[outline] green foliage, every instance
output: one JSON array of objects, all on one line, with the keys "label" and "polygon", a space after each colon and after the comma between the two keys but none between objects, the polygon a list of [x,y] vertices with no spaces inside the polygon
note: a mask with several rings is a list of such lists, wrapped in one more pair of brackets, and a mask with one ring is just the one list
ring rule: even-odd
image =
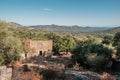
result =
[{"label": "green foliage", "polygon": [[108,48],[103,46],[102,44],[98,44],[90,41],[84,41],[86,42],[81,42],[81,44],[79,44],[77,48],[72,51],[73,55],[72,58],[73,62],[77,62],[76,61],[80,63],[82,67],[83,66],[87,68],[95,67],[97,69],[95,70],[101,69],[105,69],[105,65],[108,61],[109,60],[111,55],[113,52],[110,48],[109,50]]},{"label": "green foliage", "polygon": [[14,29],[17,29],[13,26],[16,26],[11,24],[11,23],[0,22],[0,29],[1,27],[0,32],[0,63],[1,61],[0,65],[8,64],[12,61],[21,59],[20,58],[20,54],[22,51],[22,44],[20,38],[16,37],[15,38],[13,34],[15,33],[13,33]]},{"label": "green foliage", "polygon": [[72,36],[70,35],[68,35],[64,37],[63,40],[63,44],[66,49],[64,50],[66,51],[70,51],[75,48],[77,44],[76,43]]},{"label": "green foliage", "polygon": [[114,46],[116,46],[120,45],[120,32],[117,32],[114,37]]},{"label": "green foliage", "polygon": [[113,36],[107,35],[106,37],[105,35],[102,41],[103,44],[107,44],[108,45],[113,42]]},{"label": "green foliage", "polygon": [[68,35],[66,36],[64,36],[61,40],[60,44],[59,45],[59,53],[61,51],[66,52],[71,51],[76,45],[76,43],[72,37],[73,36]]},{"label": "green foliage", "polygon": [[53,51],[56,52],[66,52],[70,51],[76,46],[76,42],[75,41],[71,35],[60,36],[60,35],[53,33],[49,33],[51,34],[46,34],[46,35],[48,38],[49,39],[53,40]]},{"label": "green foliage", "polygon": [[20,38],[16,38],[14,37],[11,36],[4,38],[1,42],[0,44],[3,46],[0,46],[1,52],[0,50],[1,54],[5,55],[4,56],[4,63],[7,64],[11,62],[12,61],[21,59],[20,58],[20,53],[22,53],[22,44],[20,40],[18,39]]},{"label": "green foliage", "polygon": [[[103,38],[104,33],[101,34],[97,33],[97,34],[95,33],[71,33],[73,34],[67,33],[61,33],[45,31],[41,30],[16,27],[16,25],[8,22],[0,21],[0,65],[2,65],[10,63],[12,61],[21,59],[20,58],[20,56],[22,52],[24,52],[28,53],[33,51],[28,49],[29,48],[24,47],[23,41],[27,38],[34,40],[53,40],[53,52],[65,52],[72,51],[73,54],[72,59],[74,62],[77,61],[83,66],[88,67],[93,67],[97,66],[97,68],[101,67],[102,68],[103,66],[107,61],[112,52],[112,50],[107,48],[108,47],[103,46],[103,44],[100,44],[101,39],[90,35],[101,35]],[[116,46],[117,52],[118,53],[120,53],[120,32],[116,33],[113,39],[114,41],[114,45]],[[112,36],[105,36],[103,39],[102,43],[107,44],[113,43],[112,38]]]},{"label": "green foliage", "polygon": [[4,56],[1,52],[0,55],[0,65],[4,65]]},{"label": "green foliage", "polygon": [[49,39],[53,40],[53,51],[55,52],[59,52],[61,48],[62,44],[61,46],[62,42],[62,37],[54,33],[51,33],[44,35]]},{"label": "green foliage", "polygon": [[117,53],[117,57],[119,57],[120,59],[120,45],[119,45],[117,46],[116,47]]},{"label": "green foliage", "polygon": [[[102,70],[100,69],[105,67],[105,65],[106,61],[104,60],[106,60],[105,55],[99,55],[96,53],[88,53],[90,54],[86,54],[85,57],[88,65],[91,67],[95,68],[97,70]],[[103,65],[104,65],[104,66],[103,67]]]},{"label": "green foliage", "polygon": [[120,32],[117,32],[114,37],[114,41],[113,44],[115,47],[117,51],[117,56],[120,57]]}]

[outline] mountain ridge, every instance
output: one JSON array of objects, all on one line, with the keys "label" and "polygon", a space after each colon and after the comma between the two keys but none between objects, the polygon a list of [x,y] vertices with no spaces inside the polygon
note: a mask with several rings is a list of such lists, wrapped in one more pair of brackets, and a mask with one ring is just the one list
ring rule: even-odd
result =
[{"label": "mountain ridge", "polygon": [[90,27],[88,26],[84,27],[75,25],[73,26],[67,26],[53,25],[34,25],[32,26],[28,26],[28,28],[32,28],[37,29],[45,30],[59,32],[88,32],[100,30],[107,30],[111,28],[107,27]]},{"label": "mountain ridge", "polygon": [[24,26],[18,23],[13,22],[9,22],[12,24],[17,26],[15,27],[21,28],[19,27],[23,28],[34,29],[46,31],[57,32],[76,32],[80,33],[84,32],[82,33],[87,32],[91,32],[95,33],[93,32],[98,33],[113,33],[120,32],[120,26],[116,27],[94,27],[88,26],[84,27],[76,25],[71,26],[57,25],[54,24],[50,25],[36,25],[28,26]]}]

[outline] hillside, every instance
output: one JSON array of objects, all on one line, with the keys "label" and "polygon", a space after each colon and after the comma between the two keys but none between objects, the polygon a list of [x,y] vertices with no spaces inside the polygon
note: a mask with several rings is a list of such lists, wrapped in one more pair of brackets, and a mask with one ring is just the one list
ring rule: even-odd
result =
[{"label": "hillside", "polygon": [[120,27],[116,27],[114,28],[103,31],[109,33],[113,33],[120,32]]},{"label": "hillside", "polygon": [[[79,80],[81,80],[81,76],[85,76],[83,80],[89,80],[90,76],[94,76],[96,77],[91,77],[95,80],[101,77],[99,77],[99,76],[103,76],[101,74],[93,73],[94,72],[101,71],[101,73],[105,71],[106,68],[107,70],[107,66],[102,64],[110,63],[108,62],[108,58],[110,61],[110,57],[109,56],[114,52],[112,51],[117,50],[111,45],[107,45],[105,46],[101,40],[104,40],[104,37],[106,33],[109,34],[109,31],[113,31],[120,30],[119,27],[107,30],[103,30],[103,28],[98,29],[100,30],[90,27],[82,27],[74,26],[70,27],[66,26],[56,26],[51,25],[52,28],[59,30],[59,31],[57,32],[52,32],[49,30],[46,31],[43,29],[36,28],[30,29],[30,27],[26,27],[19,24],[15,23],[0,21],[0,53],[1,51],[0,60],[0,65],[8,65],[15,61],[23,62],[19,60],[23,59],[22,58],[23,53],[27,53],[26,52],[31,54],[33,53],[32,49],[29,48],[25,46],[24,41],[25,43],[26,38],[28,38],[32,40],[52,40],[53,42],[53,49],[52,51],[57,54],[54,54],[52,57],[38,58],[39,55],[36,57],[29,58],[25,59],[25,65],[27,61],[28,69],[29,71],[33,71],[31,72],[24,74],[25,72],[26,67],[24,66],[19,66],[21,67],[17,70],[18,67],[13,70],[15,74],[17,73],[19,75],[10,74],[15,76],[13,76],[13,78],[16,78],[13,80],[22,80],[21,78],[25,76],[25,78],[29,78],[27,77],[34,72],[40,76],[42,75],[44,79],[45,80],[53,80],[52,78],[56,78],[56,80],[62,78],[61,80],[63,80],[63,77],[67,76],[67,75],[73,79],[71,80],[76,80],[76,76],[78,79]],[[61,52],[65,52],[67,51],[73,53],[71,54],[59,54]],[[40,67],[36,67],[36,65],[44,66],[45,64],[45,69],[41,69]],[[83,34],[79,32],[75,33],[71,31],[80,31],[82,28],[83,32],[82,30]],[[66,32],[62,33],[59,32],[61,30],[62,32],[63,30],[66,31]],[[107,80],[116,80],[114,79],[104,79]],[[20,65],[24,65],[24,61],[23,63],[20,63]],[[16,76],[21,75],[20,78],[16,77]],[[88,30],[90,31],[88,32],[87,30],[85,33],[85,29]],[[49,78],[47,75],[49,75],[50,73],[50,79]],[[66,34],[67,31],[71,33]],[[70,65],[74,67],[70,67],[67,65]],[[42,70],[42,72],[37,72],[40,70]],[[88,73],[86,74],[79,74],[81,73]],[[76,60],[78,63],[75,64]],[[36,78],[32,79],[30,80],[36,80],[34,79]],[[111,44],[115,41],[112,41]],[[44,73],[44,72],[48,72],[49,73]],[[116,77],[112,76],[115,78],[118,78]],[[71,79],[67,79],[65,80],[69,80]],[[94,29],[94,31],[91,30]],[[98,37],[101,36],[101,38]],[[37,46],[39,45],[38,43]],[[62,71],[62,76],[61,74]],[[38,80],[40,79],[39,77]],[[79,65],[80,63],[80,67]],[[99,75],[98,77],[97,76],[98,75]]]},{"label": "hillside", "polygon": [[44,30],[47,31],[45,30],[49,31],[60,32],[89,32],[103,30],[107,30],[110,28],[106,27],[86,27],[76,26],[78,25],[74,26],[62,26],[56,25],[52,24],[54,25],[38,25],[30,26],[27,28],[31,28]]},{"label": "hillside", "polygon": [[87,33],[92,34],[96,33],[94,34],[99,33],[112,33],[113,34],[120,31],[120,27],[113,27],[115,28],[109,27],[88,27],[90,26],[85,27],[74,25],[76,26],[67,26],[53,25],[55,24],[49,25],[38,25],[28,26],[24,26],[18,23],[12,22],[7,22],[9,23],[2,21],[0,21],[1,24],[6,25],[7,28],[9,24],[9,27],[12,28],[14,27],[15,28],[28,29],[26,30],[30,29],[33,29],[39,31],[37,32],[42,31],[55,32],[59,32],[57,33],[61,32],[68,33],[66,32],[75,33],[82,33],[89,34]]},{"label": "hillside", "polygon": [[[50,32],[54,32],[56,34],[62,35],[61,36],[70,34],[71,33],[78,38],[80,38],[78,37],[82,38],[86,36],[90,35],[98,37],[103,37],[104,35],[111,34],[115,34],[115,33],[120,31],[120,27],[114,27],[116,28],[108,27],[86,27],[76,26],[78,25],[74,26],[65,26],[53,25],[55,24],[51,25],[44,25],[28,26],[24,26],[18,23],[13,22],[9,22],[7,23],[3,21],[0,22],[1,24],[1,29],[2,29],[6,28],[4,27],[5,25],[7,29],[8,28],[13,28],[8,30],[12,30],[13,33],[13,30],[15,34],[25,38],[25,36],[31,35],[35,35],[34,36],[34,39],[36,39],[35,37],[37,37],[39,33],[40,35],[41,33],[41,38],[38,39],[46,39],[45,36],[42,35],[49,34]],[[19,35],[19,34],[23,34],[24,35]]]}]

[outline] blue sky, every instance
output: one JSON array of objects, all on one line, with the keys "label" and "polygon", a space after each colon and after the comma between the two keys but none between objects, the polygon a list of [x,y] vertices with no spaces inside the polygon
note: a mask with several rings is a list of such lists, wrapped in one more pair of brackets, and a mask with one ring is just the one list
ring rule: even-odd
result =
[{"label": "blue sky", "polygon": [[71,25],[88,26],[100,26],[98,27],[107,26],[120,26],[120,0],[0,0],[0,19],[3,20],[15,22],[19,23],[23,25],[47,25],[51,24],[62,25]]}]

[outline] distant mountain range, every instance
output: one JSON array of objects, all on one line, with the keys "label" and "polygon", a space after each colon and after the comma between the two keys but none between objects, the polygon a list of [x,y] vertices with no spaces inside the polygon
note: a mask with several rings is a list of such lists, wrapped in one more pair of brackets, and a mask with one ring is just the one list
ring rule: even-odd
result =
[{"label": "distant mountain range", "polygon": [[78,25],[72,26],[66,26],[52,25],[33,25],[35,26],[30,26],[27,28],[32,29],[38,29],[50,31],[59,32],[89,32],[98,31],[111,29],[111,27],[88,27],[90,26],[85,27],[77,26]]},{"label": "distant mountain range", "polygon": [[110,33],[115,32],[113,33],[117,32],[120,32],[120,26],[118,27],[116,27],[111,29],[105,30],[108,32],[112,32]]},{"label": "distant mountain range", "polygon": [[27,26],[23,26],[20,24],[14,22],[10,22],[16,25],[18,27],[24,27],[30,29],[34,29],[46,31],[57,32],[81,32],[79,33],[86,32],[93,32],[97,33],[95,32],[109,33],[113,33],[120,32],[120,26],[118,27],[88,27],[90,26],[84,27],[75,25],[73,26],[67,26],[53,25],[55,24],[49,25],[39,25]]}]

